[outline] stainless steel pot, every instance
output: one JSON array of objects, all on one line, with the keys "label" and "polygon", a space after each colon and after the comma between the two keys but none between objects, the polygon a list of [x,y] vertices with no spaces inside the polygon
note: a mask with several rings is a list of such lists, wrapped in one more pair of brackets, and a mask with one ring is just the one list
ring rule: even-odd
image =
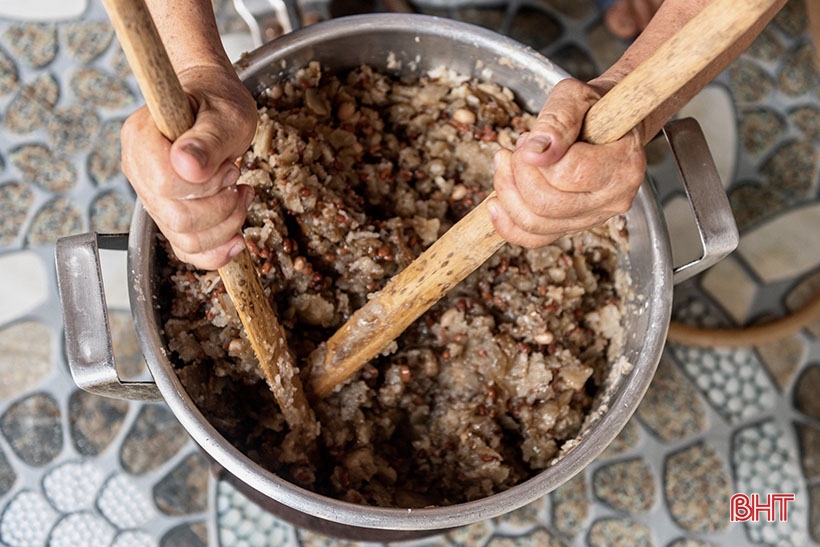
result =
[{"label": "stainless steel pot", "polygon": [[[540,498],[572,477],[598,456],[623,427],[638,406],[659,362],[670,320],[673,283],[711,266],[737,247],[738,235],[727,199],[698,126],[692,119],[668,125],[666,132],[692,206],[704,250],[702,258],[673,270],[668,234],[649,182],[643,184],[627,217],[631,248],[623,265],[630,272],[635,292],[625,324],[628,335],[625,357],[633,366],[612,374],[579,438],[577,446],[551,467],[531,479],[508,490],[480,500],[444,507],[413,509],[367,507],[325,497],[295,486],[257,465],[226,441],[199,411],[181,385],[168,358],[156,309],[156,227],[138,203],[133,216],[129,235],[86,234],[59,239],[56,249],[59,285],[66,328],[66,350],[71,371],[78,386],[95,394],[135,400],[163,400],[223,475],[254,500],[296,525],[345,538],[384,541],[416,537],[498,516]],[[364,63],[401,74],[420,74],[443,65],[465,74],[498,82],[510,88],[528,109],[538,112],[552,86],[567,75],[535,51],[491,31],[463,23],[422,15],[364,15],[333,20],[290,33],[254,51],[238,63],[239,75],[254,94],[314,59],[333,70],[345,70]],[[121,382],[115,369],[101,276],[98,248],[127,249],[130,301],[139,339],[154,382]]]}]

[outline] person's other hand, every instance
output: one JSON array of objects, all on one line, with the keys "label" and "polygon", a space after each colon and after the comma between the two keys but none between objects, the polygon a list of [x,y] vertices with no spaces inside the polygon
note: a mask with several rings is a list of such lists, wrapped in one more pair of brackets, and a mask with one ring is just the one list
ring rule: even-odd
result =
[{"label": "person's other hand", "polygon": [[252,187],[236,184],[240,172],[234,162],[250,146],[256,127],[257,113],[255,101],[230,67],[216,66],[198,66],[179,73],[179,79],[191,100],[196,119],[193,127],[172,143],[160,133],[153,121],[147,107],[143,107],[127,118],[121,131],[123,171],[135,190],[146,210],[169,241],[178,258],[199,268],[211,270],[222,266],[244,248],[244,240],[239,232],[253,196]]},{"label": "person's other hand", "polygon": [[605,26],[615,35],[624,39],[633,39],[644,30],[664,0],[617,0],[606,3],[611,4],[604,17]]},{"label": "person's other hand", "polygon": [[577,80],[567,79],[557,84],[549,96],[532,130],[519,138],[514,151],[503,149],[496,153],[494,183],[497,196],[488,200],[488,209],[497,232],[509,242],[531,248],[544,246],[565,235],[582,231],[601,224],[610,218],[628,210],[645,176],[646,159],[640,135],[637,129],[612,144],[596,145],[578,141],[585,114],[601,96],[596,89]]}]

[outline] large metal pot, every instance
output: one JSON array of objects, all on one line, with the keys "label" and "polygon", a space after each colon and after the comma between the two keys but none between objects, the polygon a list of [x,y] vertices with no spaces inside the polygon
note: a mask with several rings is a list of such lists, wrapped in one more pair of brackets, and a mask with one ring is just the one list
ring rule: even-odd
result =
[{"label": "large metal pot", "polygon": [[[635,293],[625,324],[628,335],[625,357],[633,366],[613,374],[596,402],[592,418],[581,432],[577,446],[551,467],[518,486],[486,498],[453,506],[412,509],[367,507],[332,499],[304,490],[263,469],[226,441],[199,411],[181,385],[168,358],[156,309],[156,227],[138,203],[127,240],[130,301],[139,339],[154,382],[121,382],[115,370],[97,252],[99,247],[126,249],[126,235],[85,234],[62,239],[56,245],[58,277],[66,328],[66,349],[71,370],[78,387],[97,394],[135,400],[164,400],[187,431],[221,471],[237,487],[270,510],[296,525],[341,537],[385,541],[419,536],[501,515],[540,498],[572,477],[600,454],[632,416],[647,389],[661,355],[670,319],[673,283],[705,269],[735,249],[738,234],[725,195],[697,124],[690,120],[671,125],[666,134],[679,163],[703,243],[704,257],[673,271],[668,234],[649,182],[643,184],[627,217],[631,248],[622,266],[630,271]],[[498,82],[510,88],[528,109],[538,112],[552,86],[567,75],[533,50],[485,29],[449,20],[417,15],[367,15],[333,20],[290,33],[254,51],[237,63],[240,76],[254,94],[313,59],[332,69],[343,70],[366,63],[382,70],[418,75],[443,64],[463,73]]]}]

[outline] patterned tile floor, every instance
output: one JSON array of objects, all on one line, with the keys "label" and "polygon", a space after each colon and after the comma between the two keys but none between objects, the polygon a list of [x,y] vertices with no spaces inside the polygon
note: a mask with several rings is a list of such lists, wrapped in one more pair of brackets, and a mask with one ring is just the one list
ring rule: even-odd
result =
[{"label": "patterned tile floor", "polygon": [[[119,170],[118,132],[123,119],[142,101],[98,0],[0,2],[0,381],[0,546],[38,546],[353,545],[296,529],[275,519],[209,473],[208,464],[164,405],[123,402],[89,395],[74,388],[64,360],[62,322],[54,272],[53,243],[58,237],[87,230],[127,232],[134,196]],[[575,545],[732,546],[736,545],[820,545],[820,322],[776,343],[737,349],[701,348],[669,343],[655,379],[635,417],[601,457],[565,485],[539,501],[506,516],[408,545],[440,546]],[[809,37],[803,0],[792,0],[747,52],[680,113],[701,121],[742,232],[739,251],[700,276],[675,288],[675,319],[703,326],[735,326],[769,320],[801,305],[820,285],[820,78]],[[525,2],[419,0],[413,4],[419,11],[457,18],[499,30],[538,49],[578,77],[586,80],[617,57],[627,44],[608,35],[592,2],[568,0]],[[105,252],[103,263],[118,362],[124,376],[135,378],[146,373],[127,307],[124,256]],[[676,256],[692,254],[691,220],[665,150],[653,143],[649,172],[663,202]],[[795,493],[787,521],[731,523],[728,499],[735,493]],[[226,46],[234,55],[251,47],[250,33],[228,0],[214,0]]]}]

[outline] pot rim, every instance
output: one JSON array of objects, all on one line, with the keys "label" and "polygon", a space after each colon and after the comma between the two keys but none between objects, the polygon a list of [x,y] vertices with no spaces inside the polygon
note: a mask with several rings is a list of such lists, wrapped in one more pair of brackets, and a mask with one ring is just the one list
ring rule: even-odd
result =
[{"label": "pot rim", "polygon": [[[453,505],[414,509],[365,506],[328,497],[300,487],[261,467],[226,440],[200,411],[185,390],[169,360],[155,312],[151,265],[155,257],[156,226],[138,201],[133,214],[128,246],[128,267],[130,300],[138,337],[151,373],[164,400],[195,442],[223,469],[258,492],[303,513],[333,522],[360,527],[393,530],[440,530],[469,524],[501,515],[523,506],[549,493],[586,467],[611,443],[633,414],[650,383],[661,355],[671,314],[672,275],[670,246],[666,230],[648,180],[641,186],[631,209],[644,213],[650,235],[647,250],[652,256],[654,281],[651,294],[647,294],[650,332],[641,333],[645,342],[631,361],[635,367],[629,372],[629,389],[620,389],[607,401],[608,407],[575,446],[558,461],[529,479],[506,490],[478,500]],[[280,37],[242,58],[237,70],[243,80],[251,77],[261,64],[322,40],[332,28],[337,35],[361,34],[366,29],[413,31],[421,35],[441,35],[444,30],[478,48],[504,53],[517,65],[526,66],[535,74],[549,73],[564,77],[565,73],[532,49],[491,31],[469,24],[431,16],[412,14],[375,14],[340,18],[317,24]]]}]

